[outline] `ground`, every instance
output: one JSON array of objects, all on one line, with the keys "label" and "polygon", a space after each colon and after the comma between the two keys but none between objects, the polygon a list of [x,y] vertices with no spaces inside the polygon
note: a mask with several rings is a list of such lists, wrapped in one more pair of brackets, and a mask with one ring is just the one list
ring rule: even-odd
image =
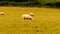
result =
[{"label": "ground", "polygon": [[[60,34],[60,9],[46,8],[37,8],[33,7],[35,8],[29,7],[25,8],[27,7],[22,8],[24,7],[0,7],[0,11],[2,11],[6,13],[4,16],[0,16],[0,34]],[[21,18],[22,16],[22,14],[29,13],[30,12],[34,13],[34,20],[25,20],[25,21]]]}]

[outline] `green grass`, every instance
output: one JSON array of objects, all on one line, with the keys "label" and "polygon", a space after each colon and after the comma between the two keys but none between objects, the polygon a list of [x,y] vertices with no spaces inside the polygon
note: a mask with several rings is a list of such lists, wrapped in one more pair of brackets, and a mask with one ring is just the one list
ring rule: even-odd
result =
[{"label": "green grass", "polygon": [[[48,8],[34,8],[30,7],[32,8],[26,7],[28,8],[24,7],[25,8],[21,7],[0,7],[0,11],[2,11],[6,13],[4,16],[0,16],[0,34],[60,34],[60,9],[56,9]],[[34,14],[34,20],[33,21],[29,20],[25,20],[25,21],[21,18],[22,14],[26,13],[30,13],[28,12],[33,12]],[[39,28],[34,28],[37,27]],[[38,31],[40,32],[37,32]]]}]

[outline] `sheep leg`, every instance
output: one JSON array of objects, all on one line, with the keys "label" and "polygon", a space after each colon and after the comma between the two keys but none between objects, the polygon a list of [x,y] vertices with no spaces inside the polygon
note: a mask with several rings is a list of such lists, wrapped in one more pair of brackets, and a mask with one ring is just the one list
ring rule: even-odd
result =
[{"label": "sheep leg", "polygon": [[32,20],[30,17],[29,20]]}]

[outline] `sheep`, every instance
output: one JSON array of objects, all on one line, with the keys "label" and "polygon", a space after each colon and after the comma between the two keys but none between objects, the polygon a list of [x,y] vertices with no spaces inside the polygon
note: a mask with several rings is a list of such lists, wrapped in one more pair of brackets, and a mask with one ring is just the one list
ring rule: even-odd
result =
[{"label": "sheep", "polygon": [[5,15],[5,13],[4,12],[0,12],[0,16]]},{"label": "sheep", "polygon": [[23,14],[22,17],[25,21],[26,19],[29,20],[33,20],[33,17],[32,16],[34,15],[30,14]]}]

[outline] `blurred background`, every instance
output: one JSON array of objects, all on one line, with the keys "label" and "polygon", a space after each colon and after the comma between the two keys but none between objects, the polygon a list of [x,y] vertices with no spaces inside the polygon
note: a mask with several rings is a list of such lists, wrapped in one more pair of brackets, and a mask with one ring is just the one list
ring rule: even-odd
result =
[{"label": "blurred background", "polygon": [[23,7],[44,7],[49,8],[47,7],[54,8],[60,8],[60,0],[0,0],[0,6],[14,6],[18,7],[16,6]]}]

